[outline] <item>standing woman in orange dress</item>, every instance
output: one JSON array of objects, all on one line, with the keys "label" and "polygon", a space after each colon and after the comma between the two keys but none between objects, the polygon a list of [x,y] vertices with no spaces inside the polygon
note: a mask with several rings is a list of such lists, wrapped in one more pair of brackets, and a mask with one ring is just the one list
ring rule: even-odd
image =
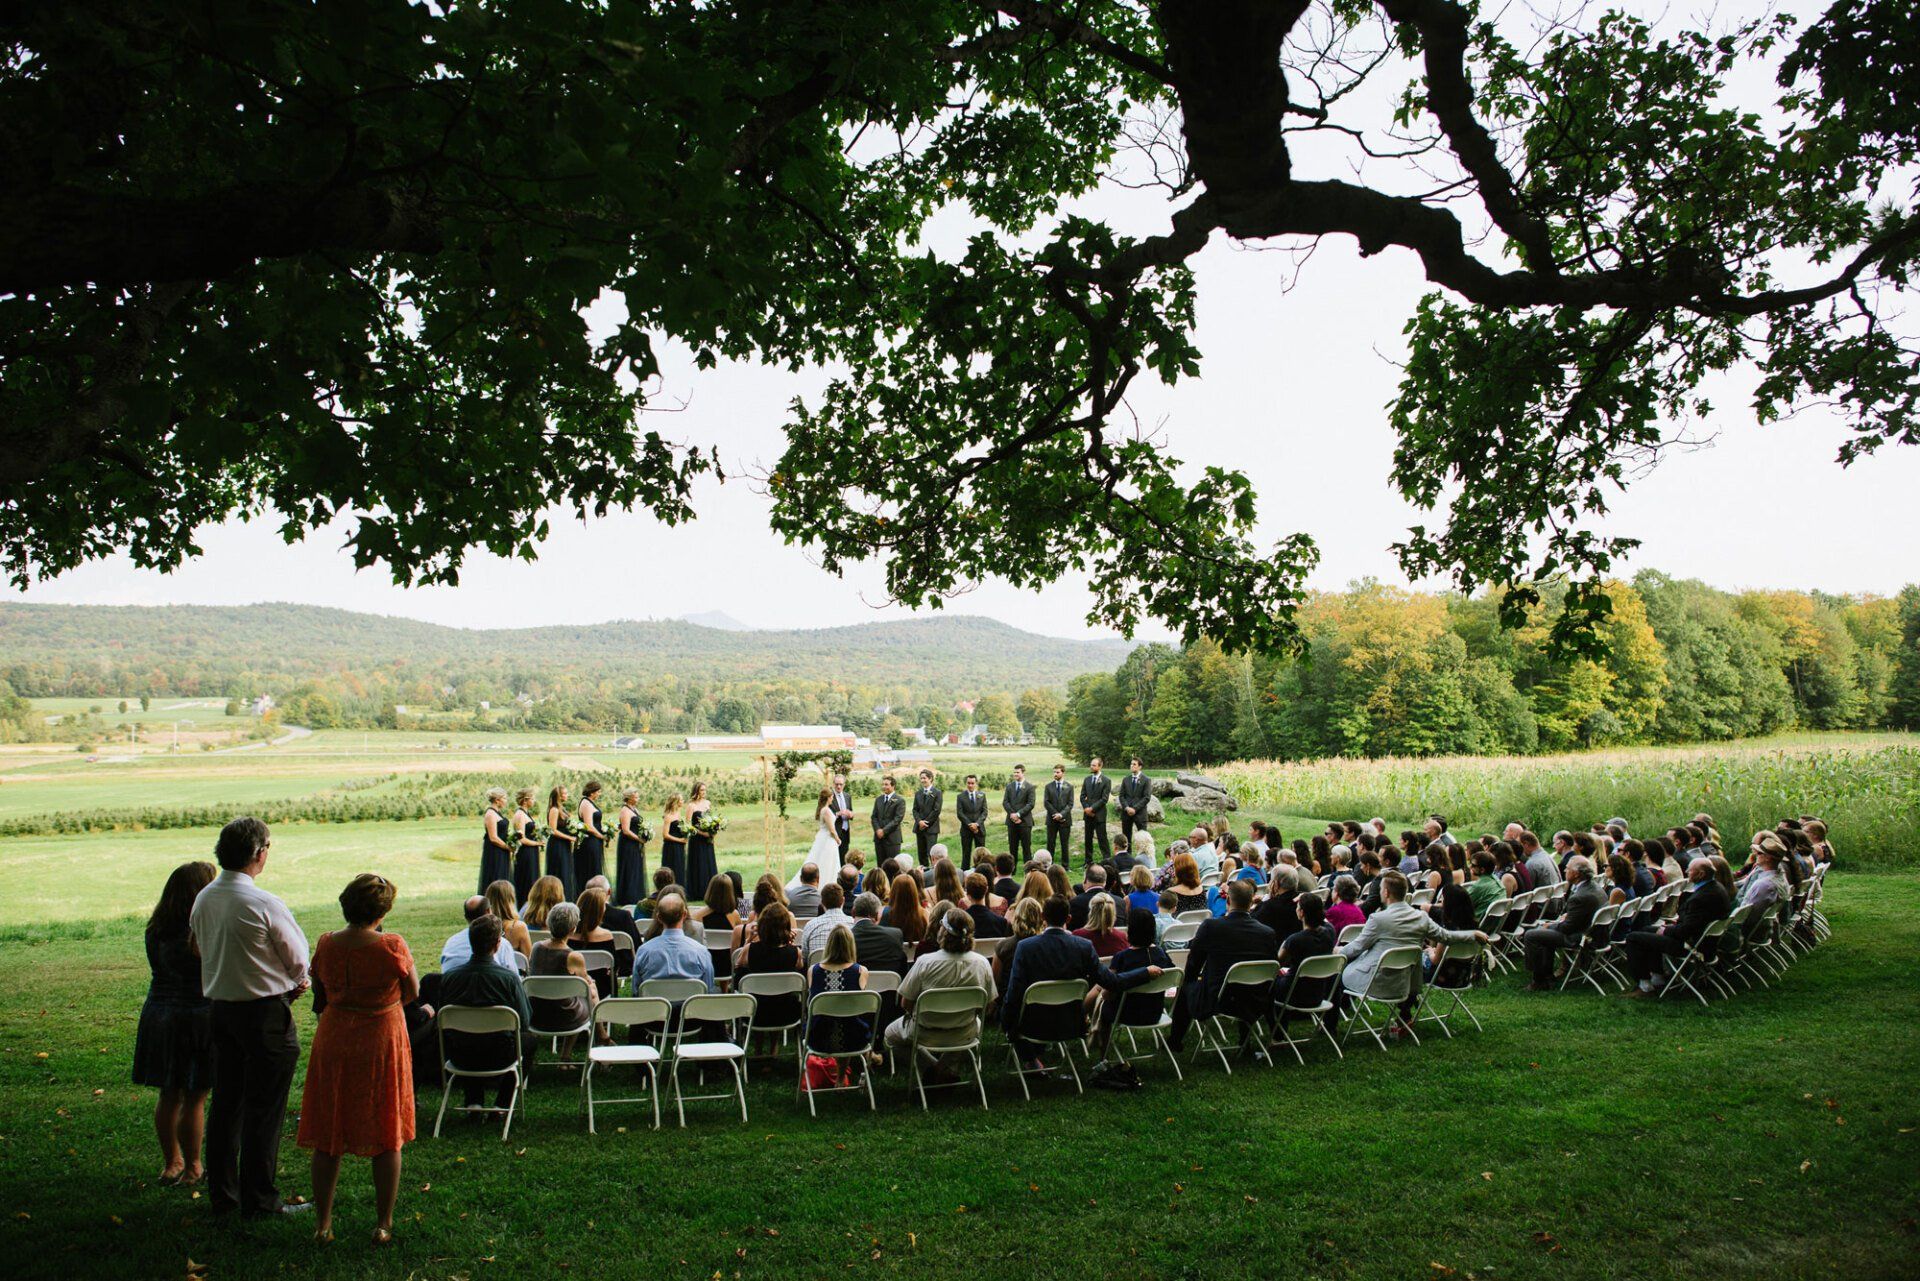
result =
[{"label": "standing woman in orange dress", "polygon": [[312,1181],[316,1212],[315,1242],[332,1241],[332,1214],[342,1158],[349,1153],[372,1158],[377,1211],[374,1245],[390,1243],[404,1143],[416,1135],[409,1047],[403,1006],[419,997],[419,979],[405,940],[380,930],[396,896],[393,884],[377,874],[362,873],[338,896],[348,928],[323,935],[315,947],[311,968],[319,1021],[310,1052],[296,1142],[312,1151]]}]

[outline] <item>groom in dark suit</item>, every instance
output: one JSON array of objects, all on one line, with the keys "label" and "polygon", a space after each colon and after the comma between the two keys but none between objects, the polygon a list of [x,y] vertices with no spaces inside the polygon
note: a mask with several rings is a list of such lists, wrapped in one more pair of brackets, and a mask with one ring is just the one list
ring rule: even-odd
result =
[{"label": "groom in dark suit", "polygon": [[1007,847],[1017,860],[1032,859],[1031,829],[1036,790],[1026,780],[1024,764],[1016,764],[1011,781],[1003,792],[1003,810],[1006,817]]},{"label": "groom in dark suit", "polygon": [[1102,774],[1103,762],[1101,758],[1095,757],[1091,762],[1091,772],[1083,781],[1080,791],[1080,803],[1083,820],[1083,854],[1087,863],[1092,864],[1094,845],[1098,844],[1102,862],[1112,857],[1106,826],[1106,810],[1112,791],[1111,780]]},{"label": "groom in dark suit", "polygon": [[1057,763],[1053,770],[1053,780],[1045,787],[1044,808],[1046,820],[1046,849],[1063,867],[1070,866],[1070,840],[1074,802],[1074,788],[1066,779],[1064,766]]},{"label": "groom in dark suit", "polygon": [[840,858],[844,864],[850,848],[852,816],[846,776],[835,774],[832,781],[835,830],[838,837]]},{"label": "groom in dark suit", "polygon": [[905,817],[905,800],[897,794],[894,776],[889,774],[883,778],[881,795],[876,798],[872,812],[875,861],[879,864],[897,856],[901,848],[901,826]]},{"label": "groom in dark suit", "polygon": [[1147,811],[1150,798],[1150,779],[1143,773],[1141,760],[1135,757],[1131,762],[1131,773],[1119,783],[1120,824],[1122,840],[1131,851],[1133,832],[1147,828]]},{"label": "groom in dark suit", "polygon": [[956,799],[956,812],[960,823],[961,855],[959,866],[963,871],[970,866],[972,852],[975,848],[986,844],[985,831],[988,815],[988,800],[984,792],[979,790],[977,776],[970,774],[965,777],[965,789]]},{"label": "groom in dark suit", "polygon": [[930,865],[930,849],[938,841],[943,805],[943,792],[933,784],[933,773],[931,769],[920,770],[921,785],[913,800],[912,813],[919,862],[922,867]]}]

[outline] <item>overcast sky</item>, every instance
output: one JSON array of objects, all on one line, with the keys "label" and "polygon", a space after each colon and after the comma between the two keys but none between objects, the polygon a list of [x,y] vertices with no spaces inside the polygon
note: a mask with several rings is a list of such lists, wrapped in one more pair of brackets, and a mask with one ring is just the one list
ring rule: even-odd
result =
[{"label": "overcast sky", "polygon": [[[1323,558],[1312,584],[1334,589],[1363,576],[1404,583],[1390,549],[1415,516],[1388,482],[1394,438],[1383,410],[1395,392],[1402,325],[1424,288],[1413,255],[1399,251],[1362,261],[1346,238],[1327,240],[1300,271],[1286,254],[1247,250],[1218,238],[1198,259],[1201,378],[1172,388],[1145,387],[1132,401],[1144,423],[1161,423],[1169,450],[1191,464],[1219,463],[1246,470],[1263,494],[1257,544],[1302,529],[1317,539]],[[169,575],[137,570],[120,557],[84,567],[15,596],[31,601],[122,604],[299,601],[473,626],[498,624],[506,598],[525,599],[524,619],[578,623],[720,610],[756,627],[828,626],[894,617],[877,564],[835,578],[769,532],[765,503],[745,482],[700,485],[701,520],[676,530],[631,513],[583,522],[559,518],[536,564],[471,555],[458,588],[398,589],[381,570],[355,572],[338,529],[287,547],[270,519],[205,531],[203,556]],[[1818,587],[1829,591],[1889,593],[1920,575],[1920,449],[1889,447],[1843,471],[1833,460],[1846,429],[1820,409],[1766,427],[1756,426],[1737,380],[1717,389],[1709,446],[1671,454],[1616,502],[1605,531],[1643,541],[1634,563],[1728,587]],[[674,439],[718,443],[733,473],[778,456],[787,403],[818,390],[825,376],[733,365],[702,372],[670,350],[658,403],[688,402],[663,428]],[[1055,635],[1085,634],[1089,594],[1073,580],[1036,595],[991,580],[947,606]],[[1144,232],[1163,226],[1167,206],[1152,196],[1105,190],[1079,207]]]}]

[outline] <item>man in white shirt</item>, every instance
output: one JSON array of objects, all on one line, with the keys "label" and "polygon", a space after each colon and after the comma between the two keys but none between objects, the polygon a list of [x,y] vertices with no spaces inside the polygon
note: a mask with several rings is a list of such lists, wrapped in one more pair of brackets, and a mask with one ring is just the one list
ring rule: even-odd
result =
[{"label": "man in white shirt", "polygon": [[1203,877],[1218,872],[1220,857],[1207,828],[1197,827],[1190,832],[1188,840],[1189,852],[1198,866],[1199,873]]},{"label": "man in white shirt", "polygon": [[824,952],[828,937],[836,926],[844,926],[851,930],[854,920],[843,910],[844,892],[836,880],[820,888],[820,913],[807,923],[801,932],[799,948],[803,963],[807,963],[814,952]]},{"label": "man in white shirt", "polygon": [[[445,942],[439,956],[439,971],[444,974],[472,960],[471,952],[470,925],[476,918],[489,913],[488,904],[482,896],[474,895],[466,900],[464,906],[465,925]],[[493,961],[504,968],[518,973],[512,945],[502,938],[495,950]]]},{"label": "man in white shirt", "polygon": [[214,1084],[206,1134],[206,1162],[210,1207],[216,1214],[237,1211],[249,1217],[279,1216],[312,1209],[311,1203],[292,1204],[281,1201],[275,1180],[288,1093],[301,1050],[291,1004],[309,989],[307,940],[282,900],[258,888],[255,881],[266,865],[271,842],[266,824],[245,816],[228,823],[218,838],[215,854],[222,871],[197,897],[190,918],[190,931],[201,955],[202,988],[212,1003],[211,1021],[215,1056]]}]

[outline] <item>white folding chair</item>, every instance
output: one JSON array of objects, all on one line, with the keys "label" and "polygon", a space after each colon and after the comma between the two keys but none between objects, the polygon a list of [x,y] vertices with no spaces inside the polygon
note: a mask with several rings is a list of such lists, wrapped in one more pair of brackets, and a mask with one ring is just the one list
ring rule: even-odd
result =
[{"label": "white folding chair", "polygon": [[[1273,1020],[1273,1044],[1290,1047],[1300,1065],[1304,1066],[1303,1047],[1312,1042],[1311,1032],[1301,1037],[1294,1037],[1289,1026],[1297,1017],[1303,1016],[1320,1029],[1340,1059],[1345,1055],[1325,1019],[1333,1012],[1330,982],[1343,972],[1346,959],[1337,952],[1305,958],[1296,966],[1284,1000],[1276,1002]],[[1313,1004],[1300,1004],[1295,1000],[1301,982],[1329,982],[1329,987],[1321,1000]]]},{"label": "white folding chair", "polygon": [[[654,1129],[660,1128],[658,1067],[664,1055],[657,1044],[596,1044],[590,1048],[582,1084],[589,1133],[595,1133],[595,1105],[651,1101]],[[672,1011],[671,1003],[664,998],[649,997],[616,997],[601,1001],[594,1011],[595,1028],[653,1029],[656,1037],[663,1041],[667,1037]],[[644,1095],[596,1100],[593,1090],[594,1070],[603,1065],[609,1068],[631,1067],[647,1072],[648,1088]]]},{"label": "white folding chair", "polygon": [[1213,914],[1209,909],[1195,909],[1177,913],[1174,918],[1176,922],[1196,924],[1203,923],[1212,918]]},{"label": "white folding chair", "polygon": [[1359,923],[1347,925],[1340,930],[1336,940],[1336,947],[1343,947],[1357,938],[1364,931],[1364,925]]},{"label": "white folding chair", "polygon": [[[1342,1043],[1351,1036],[1356,1027],[1371,1035],[1383,1051],[1387,1048],[1383,1032],[1398,1020],[1398,1007],[1413,996],[1421,961],[1421,948],[1412,944],[1387,949],[1381,956],[1365,991],[1348,992],[1352,1002],[1341,1038]],[[1376,1011],[1384,1011],[1384,1021],[1375,1024],[1373,1016]],[[1411,1038],[1418,1044],[1418,1038],[1410,1025],[1403,1025]]]},{"label": "white folding chair", "polygon": [[550,931],[540,928],[528,928],[530,946],[536,944],[550,940]]},{"label": "white folding chair", "polygon": [[[1210,1049],[1218,1054],[1225,1069],[1231,1075],[1232,1069],[1227,1050],[1226,1019],[1241,1024],[1250,1034],[1246,1043],[1252,1047],[1256,1059],[1265,1058],[1270,1067],[1273,1062],[1258,1034],[1262,1022],[1271,1021],[1271,1002],[1270,988],[1279,970],[1278,961],[1250,961],[1234,963],[1226,972],[1219,998],[1220,1009],[1207,1017],[1194,1020],[1200,1037],[1192,1053],[1193,1059]],[[1255,1004],[1262,1013],[1250,1015],[1229,1012],[1223,1008],[1234,1000],[1247,1001],[1245,993],[1235,998],[1232,994],[1235,987],[1252,988],[1267,987],[1270,995]]]},{"label": "white folding chair", "polygon": [[1000,943],[1005,940],[1001,938],[987,939],[976,938],[972,945],[972,952],[985,958],[991,963],[995,958]]},{"label": "white folding chair", "polygon": [[[432,1135],[439,1138],[454,1082],[462,1077],[490,1079],[509,1074],[513,1079],[513,1091],[507,1108],[480,1106],[474,1112],[505,1116],[501,1140],[507,1140],[515,1109],[519,1107],[525,1084],[521,1063],[520,1022],[517,1011],[511,1007],[498,1005],[482,1007],[451,1005],[442,1007],[436,1012],[437,1041],[443,1076],[442,1098]],[[448,1052],[445,1038],[448,1031],[472,1035],[496,1035],[508,1038],[512,1049],[511,1067],[462,1068]]]},{"label": "white folding chair", "polygon": [[614,949],[611,945],[603,949],[573,949],[581,957],[591,979],[596,971],[605,971],[608,975],[608,995],[617,994],[619,987]]},{"label": "white folding chair", "polygon": [[1160,942],[1164,949],[1171,952],[1188,948],[1199,927],[1197,923],[1180,921],[1176,919],[1175,923],[1168,926]]},{"label": "white folding chair", "polygon": [[[1049,1048],[1058,1049],[1075,1083],[1077,1092],[1083,1093],[1084,1089],[1073,1059],[1072,1047],[1077,1044],[1084,1046],[1086,1036],[1085,999],[1089,987],[1085,979],[1043,981],[1030,985],[1024,992],[1015,1031],[1009,1033],[1009,1052],[1025,1098],[1032,1098],[1025,1079],[1030,1075],[1043,1075],[1053,1070],[1041,1059],[1037,1059],[1038,1066],[1029,1069],[1020,1059],[1018,1049],[1013,1043],[1015,1037],[1039,1045],[1043,1051]],[[1028,1030],[1028,1019],[1037,1010],[1055,1010],[1063,1008],[1070,1009],[1069,1022],[1077,1029],[1069,1035],[1043,1034]]]},{"label": "white folding chair", "polygon": [[1411,906],[1418,908],[1424,908],[1431,905],[1435,897],[1436,891],[1432,889],[1423,888],[1412,892],[1409,899]]},{"label": "white folding chair", "polygon": [[511,953],[516,973],[523,978],[528,974],[530,965],[530,957],[516,949]]},{"label": "white folding chair", "polygon": [[[1114,1026],[1115,1035],[1124,1030],[1131,1046],[1138,1050],[1138,1035],[1144,1033],[1149,1037],[1150,1049],[1144,1054],[1120,1055],[1127,1061],[1151,1060],[1159,1053],[1165,1053],[1179,1080],[1184,1080],[1184,1075],[1166,1039],[1166,1032],[1171,1028],[1172,1020],[1166,1007],[1171,999],[1177,999],[1179,987],[1184,977],[1183,971],[1174,967],[1126,992],[1109,992],[1103,999],[1121,1002]],[[1159,995],[1159,1002],[1148,1002],[1145,997]],[[1137,1017],[1129,1018],[1129,1007],[1134,1009]]]},{"label": "white folding chair", "polygon": [[[671,1075],[679,1124],[684,1128],[684,1101],[738,1097],[743,1125],[749,1119],[744,1088],[746,1054],[742,1029],[751,1025],[755,1003],[755,997],[745,993],[703,994],[689,997],[681,1008],[679,1026],[672,1038],[673,1059]],[[689,1062],[703,1068],[710,1063],[724,1063],[731,1071],[734,1083],[733,1091],[716,1094],[688,1095],[683,1092],[680,1071]],[[724,1039],[688,1041],[689,1029],[697,1025],[715,1025],[725,1028]]]},{"label": "white folding chair", "polygon": [[[532,1029],[536,1037],[549,1041],[549,1052],[558,1056],[561,1039],[586,1034],[591,1039],[591,1011],[597,994],[591,979],[573,975],[531,975],[521,981],[530,1002],[541,1000],[583,1000],[588,1012],[578,1025],[570,1028],[553,1028],[537,1027]],[[582,1068],[585,1062],[564,1061],[556,1058],[551,1065],[566,1068]]]},{"label": "white folding chair", "polygon": [[[988,998],[986,990],[978,987],[932,988],[920,993],[913,1005],[908,1042],[912,1082],[919,1095],[923,1110],[927,1110],[926,1085],[922,1068],[922,1055],[963,1054],[970,1063],[983,1110],[988,1110],[980,1053],[983,1020]],[[964,1079],[950,1083],[954,1088],[965,1083]],[[946,1088],[938,1083],[931,1088]]]},{"label": "white folding chair", "polygon": [[790,1020],[776,1023],[762,1022],[757,1003],[754,1020],[748,1030],[749,1044],[754,1036],[779,1034],[781,1048],[784,1052],[789,1034],[798,1031],[804,1024],[804,1000],[808,982],[798,973],[765,973],[748,975],[738,981],[735,988],[738,992],[754,996],[758,1002],[768,998],[788,996],[801,998],[793,1004],[796,1012]]},{"label": "white folding chair", "polygon": [[731,977],[732,932],[716,930],[707,934],[705,944],[715,971],[717,985],[731,986]]},{"label": "white folding chair", "polygon": [[[1480,919],[1478,928],[1493,940],[1500,939],[1500,930],[1511,908],[1513,900],[1506,896],[1491,901]],[[1510,966],[1514,963],[1502,955],[1501,949],[1496,942],[1488,945],[1484,952],[1490,971],[1497,971],[1502,965]]]},{"label": "white folding chair", "polygon": [[[1437,1022],[1450,1040],[1453,1036],[1448,1019],[1458,1013],[1465,1013],[1477,1030],[1483,1030],[1479,1020],[1464,999],[1464,994],[1474,990],[1479,959],[1486,953],[1478,940],[1447,943],[1443,945],[1432,977],[1422,986],[1420,999],[1413,1012],[1412,1022],[1427,1021]],[[1464,981],[1445,982],[1450,962],[1464,971]],[[1444,1009],[1435,1005],[1434,996],[1435,992],[1444,994],[1446,1001]]]},{"label": "white folding chair", "polygon": [[1719,939],[1727,930],[1730,918],[1723,918],[1709,924],[1683,956],[1672,975],[1657,993],[1661,999],[1683,986],[1700,1000],[1703,1006],[1710,1005],[1709,999],[1693,982],[1695,975],[1706,975],[1713,949]]},{"label": "white folding chair", "polygon": [[[811,1115],[818,1115],[814,1096],[824,1093],[856,1091],[864,1087],[871,1111],[877,1110],[873,1091],[869,1056],[874,1050],[879,1031],[880,993],[870,990],[823,992],[813,996],[807,1007],[807,1029],[798,1040],[796,1094],[806,1094]],[[810,1042],[817,1018],[866,1018],[869,1023],[864,1043],[848,1049],[823,1049]],[[844,1062],[856,1066],[859,1084],[808,1087],[806,1079],[809,1058],[829,1059],[837,1066]]]},{"label": "white folding chair", "polygon": [[1560,950],[1568,956],[1567,967],[1559,988],[1563,991],[1578,977],[1587,981],[1603,996],[1608,993],[1595,976],[1595,970],[1605,971],[1601,958],[1611,947],[1612,931],[1620,911],[1619,905],[1607,904],[1596,910],[1588,928],[1580,938]]}]

